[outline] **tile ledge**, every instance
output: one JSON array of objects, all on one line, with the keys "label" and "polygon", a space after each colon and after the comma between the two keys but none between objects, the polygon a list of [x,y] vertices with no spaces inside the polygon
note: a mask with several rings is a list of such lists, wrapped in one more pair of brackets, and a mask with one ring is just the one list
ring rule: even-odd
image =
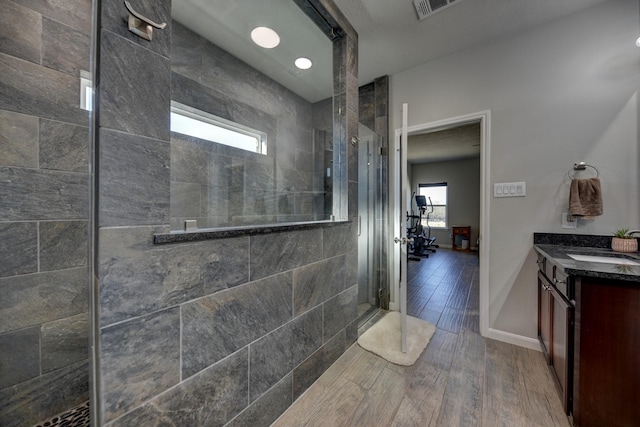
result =
[{"label": "tile ledge", "polygon": [[153,243],[157,245],[173,243],[194,242],[207,240],[256,235],[290,231],[294,231],[329,227],[351,223],[353,221],[348,220],[344,221],[323,221],[292,223],[273,224],[267,225],[232,227],[222,228],[200,229],[193,231],[173,231],[169,233],[155,233],[153,239]]}]

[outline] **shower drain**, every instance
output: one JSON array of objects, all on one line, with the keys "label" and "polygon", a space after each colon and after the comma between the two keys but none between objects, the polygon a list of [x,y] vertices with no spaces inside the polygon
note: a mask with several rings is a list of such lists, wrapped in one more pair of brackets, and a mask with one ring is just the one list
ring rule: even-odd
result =
[{"label": "shower drain", "polygon": [[90,418],[89,401],[80,405],[54,417],[44,422],[39,423],[34,427],[90,427]]}]

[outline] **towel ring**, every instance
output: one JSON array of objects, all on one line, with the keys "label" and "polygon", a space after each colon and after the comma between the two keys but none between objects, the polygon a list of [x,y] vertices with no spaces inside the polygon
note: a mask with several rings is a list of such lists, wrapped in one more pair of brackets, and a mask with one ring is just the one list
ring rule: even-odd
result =
[{"label": "towel ring", "polygon": [[[584,162],[579,162],[581,163],[574,163],[573,167],[573,171],[581,171],[586,170],[587,167],[591,168],[594,170],[596,174],[595,178],[599,178],[599,172],[597,168],[591,165]],[[570,180],[574,180],[574,176],[571,175],[571,171],[570,170],[567,174]]]}]

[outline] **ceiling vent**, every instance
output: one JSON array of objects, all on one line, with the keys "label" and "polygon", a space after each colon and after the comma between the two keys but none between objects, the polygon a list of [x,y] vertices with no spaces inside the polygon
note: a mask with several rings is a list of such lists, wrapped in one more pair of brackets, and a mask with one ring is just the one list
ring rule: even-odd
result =
[{"label": "ceiling vent", "polygon": [[451,6],[461,2],[463,0],[414,0],[414,5],[417,13],[420,20],[424,19]]}]

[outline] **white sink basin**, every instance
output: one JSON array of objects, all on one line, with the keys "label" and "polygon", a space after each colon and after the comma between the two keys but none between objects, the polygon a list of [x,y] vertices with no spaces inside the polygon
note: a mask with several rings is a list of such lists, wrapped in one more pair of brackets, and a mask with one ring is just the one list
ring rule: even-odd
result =
[{"label": "white sink basin", "polygon": [[621,265],[640,266],[640,263],[629,259],[613,257],[603,256],[577,255],[578,254],[566,254],[574,260],[590,262],[608,263],[612,264]]}]

